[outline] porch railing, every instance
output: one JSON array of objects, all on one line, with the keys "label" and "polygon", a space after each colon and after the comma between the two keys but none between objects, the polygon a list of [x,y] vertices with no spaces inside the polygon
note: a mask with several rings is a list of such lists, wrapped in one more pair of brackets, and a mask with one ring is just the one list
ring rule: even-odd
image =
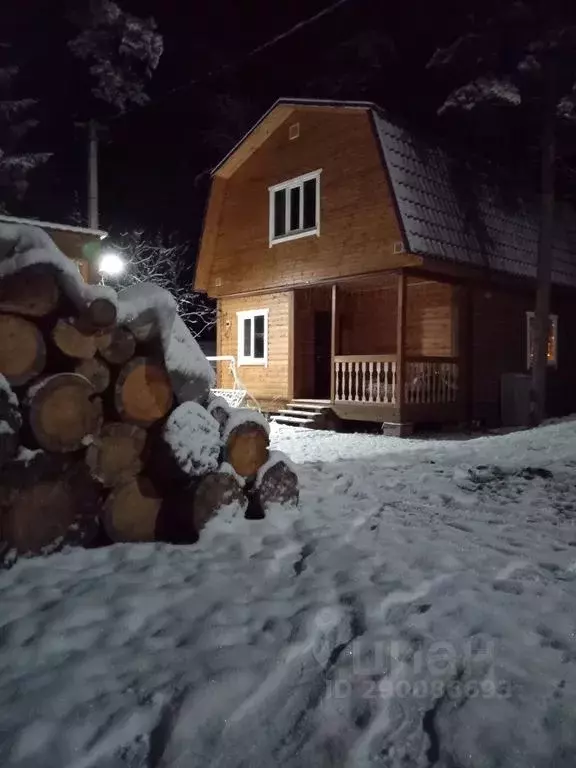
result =
[{"label": "porch railing", "polygon": [[[334,401],[363,404],[398,404],[398,372],[397,357],[393,355],[350,355],[352,356],[334,356]],[[456,402],[458,395],[458,379],[459,367],[457,358],[437,357],[421,357],[417,358],[407,358],[405,362],[403,402],[407,404],[443,404]]]},{"label": "porch railing", "polygon": [[408,404],[443,404],[456,402],[458,394],[458,376],[459,370],[457,358],[435,357],[428,357],[424,358],[407,358],[405,366],[404,402]]},{"label": "porch railing", "polygon": [[334,398],[335,402],[392,404],[396,403],[397,378],[397,366],[396,355],[372,355],[362,356],[334,356]]}]

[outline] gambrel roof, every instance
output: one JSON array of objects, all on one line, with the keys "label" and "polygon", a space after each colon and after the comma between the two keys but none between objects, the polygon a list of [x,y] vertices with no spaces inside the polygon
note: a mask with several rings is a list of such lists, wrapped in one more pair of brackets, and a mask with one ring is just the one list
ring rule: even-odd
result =
[{"label": "gambrel roof", "polygon": [[[264,141],[274,128],[269,122],[285,120],[291,109],[314,107],[360,110],[370,113],[376,137],[391,185],[407,251],[413,254],[535,279],[539,228],[539,209],[537,192],[514,189],[443,149],[426,141],[391,117],[375,104],[364,102],[332,102],[317,100],[279,99],[213,171],[213,175],[224,175],[227,167],[233,171],[242,151],[251,151]],[[576,287],[576,210],[565,201],[557,204],[552,280],[556,284]]]}]

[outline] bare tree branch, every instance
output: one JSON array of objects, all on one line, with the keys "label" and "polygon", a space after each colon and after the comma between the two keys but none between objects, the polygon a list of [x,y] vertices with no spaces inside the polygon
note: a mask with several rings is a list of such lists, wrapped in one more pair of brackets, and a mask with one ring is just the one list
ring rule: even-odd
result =
[{"label": "bare tree branch", "polygon": [[191,265],[187,263],[186,256],[190,249],[190,243],[174,243],[165,240],[158,234],[151,237],[140,231],[122,234],[122,246],[118,248],[126,262],[126,271],[117,279],[106,278],[107,284],[115,284],[118,289],[142,282],[151,282],[169,291],[176,300],[179,314],[194,336],[199,336],[216,326],[216,310],[213,302],[204,295],[192,290],[193,271]]}]

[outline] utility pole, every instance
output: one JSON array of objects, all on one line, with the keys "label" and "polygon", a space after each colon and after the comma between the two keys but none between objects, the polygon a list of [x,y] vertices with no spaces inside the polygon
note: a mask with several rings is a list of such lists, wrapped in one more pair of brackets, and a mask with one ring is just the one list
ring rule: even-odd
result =
[{"label": "utility pole", "polygon": [[98,143],[97,124],[92,118],[88,124],[88,226],[93,229],[99,229],[99,206],[98,177]]}]

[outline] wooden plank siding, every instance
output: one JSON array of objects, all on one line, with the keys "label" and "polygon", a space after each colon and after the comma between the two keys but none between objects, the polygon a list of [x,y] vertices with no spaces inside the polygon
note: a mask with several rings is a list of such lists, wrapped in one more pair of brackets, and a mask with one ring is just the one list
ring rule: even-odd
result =
[{"label": "wooden plank siding", "polygon": [[[291,376],[290,371],[291,355],[290,322],[292,298],[290,292],[284,292],[256,296],[223,298],[218,301],[217,344],[217,354],[238,357],[238,333],[237,312],[261,309],[268,309],[268,334],[267,365],[243,365],[237,366],[238,373],[243,383],[264,409],[282,407],[292,396],[290,385]],[[233,380],[225,362],[218,365],[218,388],[229,388],[233,387]]]},{"label": "wooden plank siding", "polygon": [[[215,297],[297,286],[421,263],[421,258],[405,253],[395,253],[395,244],[401,244],[402,236],[368,110],[333,111],[300,107],[262,142],[226,180],[216,176],[208,208],[197,273],[196,287]],[[320,180],[320,234],[269,246],[269,187],[322,168]],[[299,138],[290,141],[289,126],[297,122],[300,127]]]},{"label": "wooden plank siding", "polygon": [[[500,424],[500,397],[501,375],[507,373],[527,373],[527,332],[526,313],[534,310],[535,297],[533,291],[509,291],[497,287],[483,288],[475,286],[472,290],[472,323],[471,362],[472,418],[490,426]],[[558,315],[558,367],[548,367],[547,392],[547,415],[559,416],[576,411],[576,367],[573,362],[576,358],[576,307],[574,301],[565,293],[556,290],[552,292],[551,313]]]},{"label": "wooden plank siding", "polygon": [[[342,288],[339,295],[340,323],[341,328],[339,354],[345,355],[360,354],[395,354],[397,350],[397,275],[391,274],[387,285],[351,291]],[[455,336],[457,324],[457,313],[454,301],[455,286],[447,284],[409,276],[406,289],[406,357],[449,357],[455,355]]]},{"label": "wooden plank siding", "polygon": [[454,285],[409,277],[407,288],[407,312],[406,353],[407,357],[420,357],[424,356],[437,357],[452,356],[456,354],[455,339],[457,324],[457,317],[454,304]]}]

